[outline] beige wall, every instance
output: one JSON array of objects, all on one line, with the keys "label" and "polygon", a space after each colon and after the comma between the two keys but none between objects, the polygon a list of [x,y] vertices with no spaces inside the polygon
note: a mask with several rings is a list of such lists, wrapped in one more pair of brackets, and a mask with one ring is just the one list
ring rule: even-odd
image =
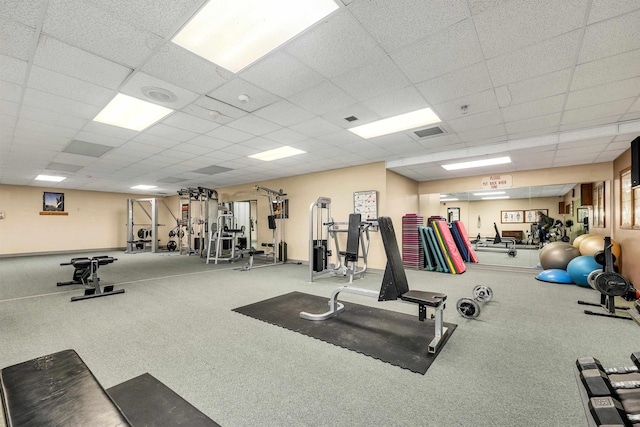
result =
[{"label": "beige wall", "polygon": [[[0,255],[113,248],[125,248],[127,239],[127,199],[145,197],[140,195],[100,192],[96,192],[38,187],[0,185],[0,211],[5,211],[5,219],[0,220]],[[64,192],[65,216],[41,215],[43,192]],[[135,222],[150,223],[149,218],[138,208]],[[159,222],[171,224],[166,217],[170,216],[162,206],[159,210]],[[166,234],[159,231],[160,237],[166,239]]]},{"label": "beige wall", "polygon": [[[384,162],[309,174],[217,189],[221,202],[258,199],[257,225],[259,242],[272,242],[272,235],[267,226],[267,215],[269,214],[268,199],[256,193],[255,186],[259,185],[276,190],[282,189],[288,196],[284,197],[289,200],[289,219],[283,220],[288,250],[288,258],[293,260],[308,261],[309,255],[309,206],[322,196],[331,198],[331,215],[335,221],[347,221],[354,208],[353,193],[357,191],[376,190],[378,194],[378,207],[379,215],[385,215],[387,205],[386,192],[386,171]],[[386,261],[382,244],[378,233],[371,233],[371,246],[369,252],[369,268],[384,268]],[[397,187],[403,187],[399,184],[393,185]]]}]

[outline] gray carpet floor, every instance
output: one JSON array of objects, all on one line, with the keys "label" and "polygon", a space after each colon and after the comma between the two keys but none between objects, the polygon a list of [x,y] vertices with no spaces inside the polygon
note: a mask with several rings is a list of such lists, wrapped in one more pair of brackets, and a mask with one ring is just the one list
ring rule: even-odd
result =
[{"label": "gray carpet floor", "polygon": [[[70,303],[70,296],[82,294],[79,286],[56,288],[55,281],[69,280],[73,268],[58,266],[71,256],[54,255],[0,259],[0,366],[7,366],[67,348],[76,349],[106,389],[147,371],[223,426],[581,426],[587,423],[572,368],[577,357],[596,356],[607,366],[629,365],[629,354],[640,349],[640,328],[635,322],[584,315],[577,299],[598,301],[600,295],[590,289],[535,281],[536,271],[499,271],[471,266],[463,275],[407,270],[410,287],[449,294],[444,320],[459,326],[425,375],[417,374],[342,348],[232,312],[234,308],[297,290],[327,297],[336,286],[347,283],[344,277],[321,277],[308,284],[308,266],[291,264],[243,271],[234,270],[242,264],[206,265],[196,257],[114,253],[120,260],[99,270],[103,284],[114,284],[127,290],[124,294]],[[491,286],[495,300],[483,305],[479,319],[462,319],[455,310],[456,299],[469,296],[477,283]],[[364,297],[345,293],[344,300],[412,314],[416,306],[399,302],[380,302]],[[378,290],[382,275],[371,272],[353,285]]]}]

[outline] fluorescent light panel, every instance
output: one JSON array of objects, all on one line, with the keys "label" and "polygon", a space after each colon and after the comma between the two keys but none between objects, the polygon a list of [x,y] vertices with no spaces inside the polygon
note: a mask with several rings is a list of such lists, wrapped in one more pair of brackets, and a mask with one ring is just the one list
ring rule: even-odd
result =
[{"label": "fluorescent light panel", "polygon": [[511,197],[507,196],[493,196],[489,197],[481,197],[482,200],[493,200],[504,199],[508,199]]},{"label": "fluorescent light panel", "polygon": [[444,198],[439,200],[442,202],[447,201],[457,201],[460,199],[456,198]]},{"label": "fluorescent light panel", "polygon": [[284,146],[279,148],[270,150],[252,155],[248,156],[248,157],[260,160],[267,161],[271,161],[302,154],[307,152],[288,146]]},{"label": "fluorescent light panel", "polygon": [[437,123],[441,121],[437,115],[429,108],[426,108],[380,120],[363,125],[348,129],[350,131],[362,137],[367,139],[411,129],[418,127],[425,126]]},{"label": "fluorescent light panel", "polygon": [[473,193],[474,196],[487,196],[505,194],[506,192],[504,191],[492,191],[488,192],[485,192]]},{"label": "fluorescent light panel", "polygon": [[137,131],[141,131],[160,120],[172,112],[173,110],[145,101],[120,93],[92,120],[102,123]]},{"label": "fluorescent light panel", "polygon": [[455,170],[471,168],[487,166],[509,163],[511,163],[510,157],[499,157],[501,158],[486,159],[467,162],[459,163],[454,164],[442,165],[443,168],[447,170]]},{"label": "fluorescent light panel", "polygon": [[236,73],[338,9],[338,5],[332,0],[235,0],[231,2],[224,0],[210,0],[176,35],[172,41],[182,47],[232,72]]},{"label": "fluorescent light panel", "polygon": [[66,177],[60,176],[43,175],[39,175],[34,179],[36,180],[43,181],[56,182],[60,182],[66,179]]},{"label": "fluorescent light panel", "polygon": [[131,187],[131,189],[142,190],[148,190],[156,188],[158,186],[150,185],[138,185]]}]

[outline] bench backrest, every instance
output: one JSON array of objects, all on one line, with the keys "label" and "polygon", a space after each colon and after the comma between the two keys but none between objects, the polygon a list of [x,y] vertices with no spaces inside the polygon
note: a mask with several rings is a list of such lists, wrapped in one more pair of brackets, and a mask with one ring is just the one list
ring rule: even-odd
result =
[{"label": "bench backrest", "polygon": [[360,239],[360,234],[361,214],[355,214],[353,213],[349,215],[349,221],[348,225],[347,236],[346,251],[347,259],[354,261],[358,259]]},{"label": "bench backrest", "polygon": [[378,218],[379,228],[387,258],[387,262],[383,279],[379,295],[379,301],[394,300],[399,296],[409,291],[409,287],[404,268],[391,218],[382,216]]}]

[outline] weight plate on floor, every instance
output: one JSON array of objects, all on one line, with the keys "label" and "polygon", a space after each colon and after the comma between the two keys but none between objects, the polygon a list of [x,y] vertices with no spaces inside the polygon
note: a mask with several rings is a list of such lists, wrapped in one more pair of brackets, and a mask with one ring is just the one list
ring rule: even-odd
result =
[{"label": "weight plate on floor", "polygon": [[628,291],[630,286],[629,283],[625,277],[615,272],[603,272],[595,277],[595,282],[596,290],[600,291],[603,294],[609,296],[624,296]]},{"label": "weight plate on floor", "polygon": [[485,285],[477,285],[473,290],[473,299],[482,302],[486,302],[490,301],[493,297],[493,292],[491,288]]},{"label": "weight plate on floor", "polygon": [[475,301],[471,299],[467,298],[463,298],[457,301],[456,307],[458,312],[462,317],[467,318],[475,318],[479,316],[480,312],[480,308],[479,304]]},{"label": "weight plate on floor", "polygon": [[596,288],[595,281],[596,277],[604,271],[601,269],[597,269],[595,270],[594,270],[590,273],[589,274],[587,278],[587,282],[592,289],[597,290]]},{"label": "weight plate on floor", "polygon": [[172,240],[169,240],[167,243],[167,250],[171,251],[175,251],[177,249],[177,245],[176,241]]},{"label": "weight plate on floor", "polygon": [[515,257],[517,255],[517,251],[514,249],[510,249],[507,253],[509,257]]}]

